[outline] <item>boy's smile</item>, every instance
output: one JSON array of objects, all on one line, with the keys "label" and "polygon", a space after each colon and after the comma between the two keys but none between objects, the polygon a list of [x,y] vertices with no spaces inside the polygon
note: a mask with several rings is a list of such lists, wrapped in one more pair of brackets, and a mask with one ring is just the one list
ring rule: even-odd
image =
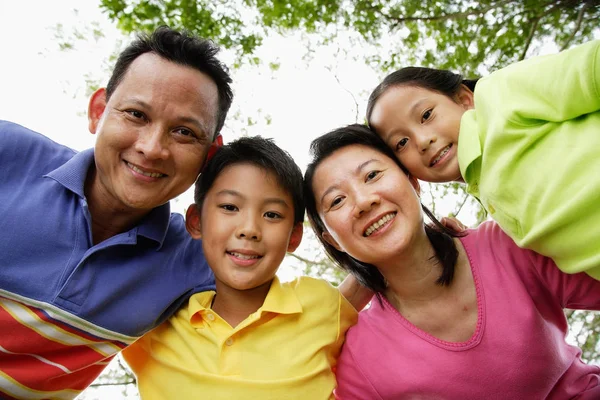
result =
[{"label": "boy's smile", "polygon": [[197,207],[192,206],[188,214],[189,223],[196,224],[196,229],[189,229],[193,237],[202,239],[205,256],[215,275],[218,292],[225,290],[246,291],[269,284],[274,277],[287,251],[292,251],[290,241],[294,227],[294,205],[292,197],[278,182],[274,174],[250,163],[238,163],[229,166],[222,170],[207,193],[198,216]]}]

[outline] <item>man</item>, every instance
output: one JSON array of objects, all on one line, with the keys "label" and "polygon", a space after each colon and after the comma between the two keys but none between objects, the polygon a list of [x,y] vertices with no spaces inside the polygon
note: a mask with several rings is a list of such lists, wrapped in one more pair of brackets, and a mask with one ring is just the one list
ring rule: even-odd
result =
[{"label": "man", "polygon": [[0,343],[0,398],[73,398],[94,380],[117,352],[166,319],[192,293],[214,288],[214,280],[205,262],[200,243],[192,240],[186,232],[182,216],[170,213],[168,201],[188,189],[199,175],[210,148],[214,147],[232,101],[231,80],[226,69],[215,56],[218,50],[212,43],[162,27],[149,36],[141,36],[121,53],[106,89],[100,89],[91,96],[88,110],[89,130],[97,136],[95,148],[77,153],[21,126],[0,121]]}]

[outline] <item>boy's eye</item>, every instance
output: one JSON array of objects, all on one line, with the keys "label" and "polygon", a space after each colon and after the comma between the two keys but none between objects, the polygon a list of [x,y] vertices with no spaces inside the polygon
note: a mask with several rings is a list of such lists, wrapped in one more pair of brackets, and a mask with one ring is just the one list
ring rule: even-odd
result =
[{"label": "boy's eye", "polygon": [[407,144],[409,139],[407,138],[401,138],[403,139],[399,140],[396,146],[396,151],[402,150]]},{"label": "boy's eye", "polygon": [[432,109],[427,109],[423,114],[421,120],[422,123],[426,121],[431,117]]},{"label": "boy's eye", "polygon": [[237,211],[238,209],[235,205],[229,204],[222,204],[224,205],[220,205],[219,207],[227,211],[232,211],[230,212]]},{"label": "boy's eye", "polygon": [[283,217],[278,213],[270,211],[269,211],[264,214],[264,215],[266,218],[273,219],[280,219]]}]

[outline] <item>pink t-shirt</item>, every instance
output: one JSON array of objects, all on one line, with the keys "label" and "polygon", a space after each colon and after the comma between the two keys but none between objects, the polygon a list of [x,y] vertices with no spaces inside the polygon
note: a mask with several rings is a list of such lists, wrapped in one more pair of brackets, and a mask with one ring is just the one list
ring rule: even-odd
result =
[{"label": "pink t-shirt", "polygon": [[384,298],[382,306],[375,298],[370,308],[360,313],[358,324],[349,330],[344,348],[337,367],[337,398],[366,400],[385,399],[486,399],[600,399],[600,368],[582,363],[579,349],[566,343],[567,324],[563,308],[584,309],[600,309],[600,282],[583,273],[572,275],[563,274],[550,259],[520,248],[493,222],[487,222],[461,239],[469,258],[477,292],[478,320],[475,332],[467,342],[453,343],[440,340],[419,329],[406,320]]}]

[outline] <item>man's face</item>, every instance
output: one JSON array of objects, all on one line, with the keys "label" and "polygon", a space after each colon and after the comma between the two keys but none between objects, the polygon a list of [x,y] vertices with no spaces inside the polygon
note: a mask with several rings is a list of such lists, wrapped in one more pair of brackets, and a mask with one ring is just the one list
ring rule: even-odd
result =
[{"label": "man's face", "polygon": [[145,53],[134,60],[107,102],[103,88],[96,92],[90,101],[89,112],[90,132],[98,134],[95,149],[96,174],[88,184],[92,198],[99,200],[111,210],[130,211],[148,211],[167,202],[185,191],[192,185],[199,174],[213,137],[217,121],[218,103],[217,86],[209,76],[191,67],[179,65],[164,59],[153,53]]}]

